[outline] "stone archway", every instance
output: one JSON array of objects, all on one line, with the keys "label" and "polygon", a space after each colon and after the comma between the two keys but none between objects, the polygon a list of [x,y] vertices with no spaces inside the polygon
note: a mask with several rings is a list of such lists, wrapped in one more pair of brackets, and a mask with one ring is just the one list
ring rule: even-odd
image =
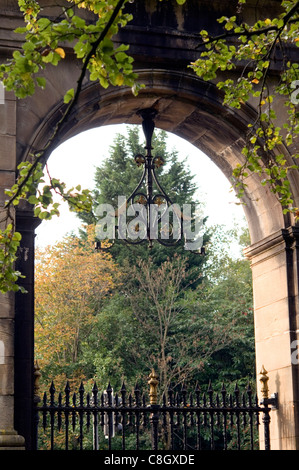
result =
[{"label": "stone archway", "polygon": [[[232,169],[242,158],[243,137],[247,123],[252,117],[253,109],[245,109],[237,116],[224,109],[215,87],[206,84],[187,74],[178,76],[176,72],[157,70],[144,70],[139,72],[141,78],[146,84],[146,89],[135,99],[129,90],[116,90],[101,92],[95,87],[87,87],[83,92],[77,109],[60,136],[59,143],[86,129],[112,123],[140,123],[136,111],[141,108],[155,106],[159,113],[155,124],[159,127],[179,135],[200,148],[219,166],[226,176],[230,177]],[[248,183],[248,193],[246,197],[245,213],[247,218],[253,243],[246,253],[252,260],[254,284],[256,327],[257,366],[259,372],[264,363],[270,373],[270,392],[279,391],[280,398],[285,393],[291,393],[291,386],[282,392],[282,382],[291,381],[293,365],[289,363],[290,378],[286,379],[288,354],[293,338],[290,322],[292,317],[291,299],[295,300],[294,286],[292,287],[291,267],[295,253],[292,246],[296,238],[296,230],[288,225],[289,221],[284,218],[279,204],[272,193],[260,184],[257,177],[253,177]],[[41,128],[34,139],[34,147],[39,148],[51,131],[53,121],[59,111],[59,106]],[[286,362],[277,368],[278,363],[275,349],[285,342]],[[273,431],[271,429],[272,443],[278,427],[273,425],[279,412],[272,412]],[[283,322],[281,330],[276,324]],[[277,435],[277,446],[281,442]],[[281,378],[278,385],[277,376]],[[295,415],[293,421],[295,425]]]},{"label": "stone archway", "polygon": [[[168,70],[158,69],[143,70],[137,70],[140,80],[145,86],[145,90],[140,92],[139,97],[134,97],[129,89],[100,90],[98,86],[87,86],[82,92],[76,108],[55,140],[56,145],[84,130],[115,123],[141,124],[136,112],[142,108],[153,107],[159,112],[155,121],[157,127],[173,133],[187,140],[208,155],[227,177],[231,179],[232,170],[239,163],[243,164],[244,158],[241,152],[244,145],[247,126],[255,116],[254,108],[246,106],[238,113],[222,106],[222,98],[215,85],[204,82],[190,74]],[[247,190],[244,200],[244,209],[248,221],[252,243],[256,242],[277,230],[290,224],[290,220],[283,216],[279,202],[269,189],[261,186],[259,178],[252,174],[247,180]],[[37,129],[31,140],[31,144],[22,155],[22,159],[26,159],[31,150],[43,148],[61,114],[62,105],[58,101],[57,105]],[[19,118],[24,120],[28,109],[19,109]]]},{"label": "stone archway", "polygon": [[[204,151],[229,179],[235,164],[242,161],[242,150],[247,124],[253,120],[255,113],[254,107],[245,106],[237,112],[224,107],[221,96],[214,84],[203,82],[186,70],[185,48],[181,47],[181,63],[175,59],[173,50],[181,38],[179,33],[174,39],[167,35],[168,44],[161,46],[161,32],[154,24],[153,29],[157,43],[153,52],[153,43],[146,45],[148,31],[145,27],[142,55],[136,43],[133,48],[140,80],[146,85],[136,99],[127,88],[102,90],[97,86],[86,84],[72,114],[55,139],[56,145],[84,130],[103,125],[117,123],[138,124],[139,119],[135,111],[147,107],[155,107],[158,112],[155,126],[178,135]],[[272,423],[271,428],[272,448],[283,449],[299,449],[298,382],[298,364],[292,363],[292,346],[297,338],[298,327],[298,250],[297,246],[298,230],[289,216],[284,216],[280,204],[267,187],[261,186],[258,175],[249,175],[244,203],[252,244],[246,252],[252,263],[254,294],[257,367],[258,374],[263,364],[268,369],[270,380],[270,393],[279,392],[279,409],[271,413]],[[33,310],[34,288],[33,276],[34,258],[34,234],[35,224],[30,207],[20,207],[17,212],[17,226],[23,237],[18,266],[25,273],[28,293],[25,300],[22,294],[2,296],[0,340],[4,339],[4,361],[0,365],[3,386],[0,390],[0,428],[5,431],[3,443],[10,441],[12,446],[19,442],[14,431],[26,436],[26,447],[30,448],[33,425],[30,415],[30,408],[33,398]],[[31,98],[17,102],[11,93],[6,93],[3,125],[0,137],[3,151],[0,161],[1,178],[0,185],[4,188],[14,183],[16,164],[27,158],[31,150],[43,147],[61,116],[63,91],[71,87],[78,73],[76,62],[70,57],[58,71],[50,69],[47,76],[49,84],[46,95],[39,91]],[[141,3],[137,2],[138,21],[151,13],[152,22],[157,21],[154,15],[155,9],[143,8]],[[294,172],[290,181],[295,199],[298,200],[298,174]],[[142,32],[137,22],[134,35],[140,39]],[[176,28],[180,28],[182,17],[177,14]],[[15,388],[10,384],[15,375]],[[188,31],[186,20],[184,26],[186,35]],[[18,16],[14,13],[13,20],[17,22]],[[191,2],[197,13],[199,8]],[[211,13],[219,17],[218,10]],[[148,0],[147,6],[154,2]]]}]

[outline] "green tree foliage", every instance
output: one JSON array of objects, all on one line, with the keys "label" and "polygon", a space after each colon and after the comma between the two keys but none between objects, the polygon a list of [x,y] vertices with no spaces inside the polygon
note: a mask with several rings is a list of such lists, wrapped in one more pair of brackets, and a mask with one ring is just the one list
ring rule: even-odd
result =
[{"label": "green tree foliage", "polygon": [[229,336],[228,344],[222,344],[205,363],[204,370],[198,375],[198,380],[204,384],[210,379],[215,383],[223,381],[227,384],[243,377],[244,381],[255,378],[255,354],[253,308],[252,275],[249,261],[242,256],[232,256],[231,252],[237,244],[241,249],[249,245],[249,236],[247,228],[238,228],[226,231],[222,226],[214,227],[214,233],[210,241],[212,245],[210,257],[205,267],[203,281],[198,287],[196,292],[189,291],[185,301],[190,309],[199,313],[204,320],[199,330],[203,333],[205,329],[216,322],[219,328],[223,330],[223,334]]},{"label": "green tree foliage", "polygon": [[254,344],[251,271],[248,261],[241,257],[236,258],[230,254],[231,246],[237,243],[240,235],[238,230],[225,232],[222,227],[215,227],[210,243],[210,257],[198,275],[202,277],[202,281],[193,288],[185,282],[188,272],[188,267],[184,258],[178,257],[157,267],[151,262],[142,262],[133,269],[134,275],[130,277],[134,282],[135,290],[130,288],[128,294],[140,328],[145,331],[144,344],[149,343],[148,349],[151,353],[151,362],[160,373],[160,385],[165,389],[170,383],[174,385],[185,381],[189,384],[196,381],[204,385],[210,380],[227,382],[242,378],[246,381],[253,378],[255,353]]},{"label": "green tree foliage", "polygon": [[145,384],[148,371],[148,343],[144,341],[144,333],[138,326],[137,320],[128,301],[127,292],[127,287],[123,286],[107,301],[101,310],[97,312],[95,325],[90,334],[87,341],[82,344],[83,348],[81,362],[83,364],[89,378],[94,377],[101,387],[105,388],[109,382],[114,389],[119,390],[124,380],[127,386],[134,386],[137,380]]},{"label": "green tree foliage", "polygon": [[[120,388],[123,380],[130,387],[135,385],[136,381],[144,385],[153,366],[160,375],[160,390],[164,390],[170,385],[174,387],[185,382],[192,387],[196,382],[206,385],[209,379],[228,382],[242,379],[246,381],[254,377],[254,350],[251,275],[248,260],[231,257],[228,243],[238,239],[235,233],[227,233],[220,227],[216,227],[211,245],[209,263],[198,272],[196,276],[203,276],[201,283],[191,286],[189,280],[189,271],[186,258],[179,255],[158,265],[151,259],[141,260],[133,266],[129,264],[119,270],[108,253],[92,253],[89,246],[85,263],[80,254],[87,242],[75,239],[65,252],[60,245],[51,249],[55,256],[47,267],[48,252],[39,264],[37,288],[37,334],[36,355],[47,367],[43,367],[44,383],[49,383],[52,379],[61,384],[61,375],[70,379],[95,379],[103,389],[110,382],[115,389]],[[92,286],[85,273],[99,272],[97,283]],[[82,289],[78,288],[75,296],[71,294],[74,282],[82,284]],[[74,243],[80,247],[77,257],[73,249]],[[71,277],[61,282],[64,272]],[[75,345],[76,358],[70,353]],[[72,277],[76,271],[82,271],[79,276]],[[78,317],[83,318],[78,329]],[[117,286],[113,285],[113,279],[117,279]],[[70,256],[71,266],[66,262]],[[107,278],[106,272],[110,273],[111,279]],[[104,295],[96,295],[104,290]],[[52,267],[60,266],[58,271]],[[53,339],[48,347],[49,338]]]}]

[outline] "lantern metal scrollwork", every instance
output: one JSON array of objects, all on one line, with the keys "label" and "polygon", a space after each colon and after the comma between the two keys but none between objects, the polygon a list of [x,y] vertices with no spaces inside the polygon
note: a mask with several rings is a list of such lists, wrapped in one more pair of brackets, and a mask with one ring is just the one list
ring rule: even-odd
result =
[{"label": "lantern metal scrollwork", "polygon": [[[158,179],[156,171],[165,164],[163,157],[152,155],[152,139],[155,127],[154,120],[158,111],[151,108],[147,108],[137,112],[138,115],[142,117],[142,126],[146,141],[145,150],[145,155],[139,154],[135,156],[135,161],[138,166],[143,166],[143,172],[140,180],[135,189],[126,201],[123,211],[126,210],[126,222],[128,222],[128,212],[132,217],[136,216],[136,209],[139,215],[126,225],[127,236],[123,237],[124,241],[130,244],[139,244],[147,240],[151,249],[154,240],[165,246],[171,246],[175,245],[182,239],[183,233],[183,215],[180,209],[174,204],[161,185]],[[130,212],[130,206],[134,209]]]},{"label": "lantern metal scrollwork", "polygon": [[[176,246],[183,240],[184,248],[204,255],[204,249],[201,244],[202,240],[200,233],[201,227],[194,222],[200,220],[197,215],[193,216],[189,205],[187,214],[180,206],[172,201],[163,188],[159,181],[157,173],[165,163],[163,157],[152,154],[152,140],[155,127],[154,120],[158,112],[152,108],[146,108],[136,112],[142,119],[142,126],[145,137],[145,154],[138,153],[135,157],[136,166],[144,168],[138,184],[129,197],[120,196],[117,212],[112,209],[109,221],[115,220],[109,226],[113,225],[113,235],[115,235],[114,226],[117,231],[119,239],[128,244],[135,245],[148,241],[148,247],[152,248],[154,240],[165,246]],[[104,249],[100,241],[96,241],[96,248]],[[111,243],[109,237],[109,248],[114,245],[115,236]],[[192,230],[195,225],[197,230]],[[184,203],[183,208],[188,205]]]}]

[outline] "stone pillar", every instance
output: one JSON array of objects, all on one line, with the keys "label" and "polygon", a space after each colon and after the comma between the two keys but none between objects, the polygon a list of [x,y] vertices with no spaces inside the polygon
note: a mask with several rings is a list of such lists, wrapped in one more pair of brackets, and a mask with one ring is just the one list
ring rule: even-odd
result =
[{"label": "stone pillar", "polygon": [[[245,254],[251,261],[253,281],[255,321],[256,365],[258,377],[263,365],[268,372],[270,395],[277,392],[279,405],[278,410],[271,410],[270,438],[272,450],[299,450],[299,377],[298,307],[298,247],[299,229],[295,227],[279,231],[246,249]],[[263,448],[263,436],[261,432],[261,448]],[[261,396],[259,390],[259,381],[257,381],[259,399]]]},{"label": "stone pillar", "polygon": [[0,450],[9,450],[24,449],[24,438],[18,435],[14,427],[14,294],[0,294],[0,381]]},{"label": "stone pillar", "polygon": [[18,282],[26,289],[27,293],[18,292],[15,296],[15,386],[14,390],[15,394],[15,417],[14,424],[19,433],[25,438],[26,446],[26,450],[34,450],[34,437],[35,433],[34,426],[33,406],[34,398],[34,273],[35,229],[40,222],[40,220],[33,217],[33,213],[28,203],[26,206],[18,208],[16,212],[16,230],[22,234],[22,238],[19,250],[16,266],[19,271],[26,277]]},{"label": "stone pillar", "polygon": [[[0,450],[20,449],[24,449],[24,438],[17,433],[14,426],[14,293],[0,294]],[[16,102],[13,94],[9,93],[4,94],[3,89],[0,98],[0,208],[4,206],[5,197],[4,190],[12,186],[15,182],[16,150]]]}]

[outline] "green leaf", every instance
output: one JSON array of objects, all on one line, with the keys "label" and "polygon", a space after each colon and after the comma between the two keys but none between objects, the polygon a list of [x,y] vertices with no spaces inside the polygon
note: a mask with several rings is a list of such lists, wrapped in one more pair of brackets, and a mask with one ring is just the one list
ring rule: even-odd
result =
[{"label": "green leaf", "polygon": [[46,86],[46,79],[43,77],[37,77],[36,79],[37,83],[40,87],[44,89]]},{"label": "green leaf", "polygon": [[22,236],[19,232],[15,232],[13,236],[13,240],[17,241],[21,241],[22,237]]},{"label": "green leaf", "polygon": [[36,204],[40,201],[38,199],[35,195],[31,195],[30,197],[29,195],[28,202],[31,204]]},{"label": "green leaf", "polygon": [[72,16],[72,22],[75,26],[75,27],[83,29],[85,28],[86,24],[85,20],[77,16]]},{"label": "green leaf", "polygon": [[68,90],[64,96],[64,103],[68,103],[73,99],[74,95],[74,89],[72,88]]}]

